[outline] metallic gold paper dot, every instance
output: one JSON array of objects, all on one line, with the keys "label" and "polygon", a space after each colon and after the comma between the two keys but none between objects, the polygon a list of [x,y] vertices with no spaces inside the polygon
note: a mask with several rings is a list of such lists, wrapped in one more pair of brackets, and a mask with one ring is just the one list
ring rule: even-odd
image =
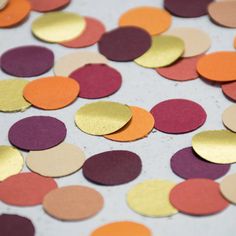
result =
[{"label": "metallic gold paper dot", "polygon": [[167,66],[171,64],[175,61],[183,54],[184,50],[184,42],[180,38],[173,36],[161,35],[163,36],[153,36],[152,39],[152,45],[150,49],[140,57],[136,59],[135,60],[136,63],[144,67],[153,68],[155,68]]},{"label": "metallic gold paper dot", "polygon": [[135,186],[128,192],[127,197],[127,202],[130,208],[136,212],[142,215],[152,217],[163,217],[170,216],[179,212],[171,204],[169,200],[169,194],[172,189],[175,185],[173,182],[165,180],[147,180]]},{"label": "metallic gold paper dot", "polygon": [[75,118],[76,125],[83,131],[89,134],[96,135],[103,135],[112,133],[118,130],[128,123],[132,116],[132,112],[130,108],[126,105],[114,102],[95,102],[86,105],[80,108],[77,112]]},{"label": "metallic gold paper dot", "polygon": [[21,79],[11,79],[7,80],[4,80],[0,81],[0,95],[1,93],[0,100],[0,111],[6,112],[23,111],[27,109],[27,108],[31,106],[31,104],[26,101],[23,96],[23,91],[25,87],[28,83],[28,81]]},{"label": "metallic gold paper dot", "polygon": [[223,122],[225,126],[229,129],[234,132],[236,132],[236,118],[235,120],[236,114],[236,105],[232,105],[229,107],[223,112],[222,117]]},{"label": "metallic gold paper dot", "polygon": [[23,167],[24,161],[22,156],[20,152],[16,149],[10,146],[0,146],[0,181],[2,181],[10,176],[14,175],[20,172]]},{"label": "metallic gold paper dot", "polygon": [[47,13],[37,18],[32,24],[32,31],[35,36],[42,40],[49,42],[61,42],[73,39],[81,34],[85,28],[86,24],[86,23],[83,17],[82,17],[78,14],[66,12],[50,12],[52,13]]},{"label": "metallic gold paper dot", "polygon": [[228,164],[236,162],[236,134],[232,132],[225,130],[216,130],[212,131],[206,131],[199,133],[194,136],[192,140],[192,144],[194,151],[204,159],[211,162],[215,163],[224,164]]}]

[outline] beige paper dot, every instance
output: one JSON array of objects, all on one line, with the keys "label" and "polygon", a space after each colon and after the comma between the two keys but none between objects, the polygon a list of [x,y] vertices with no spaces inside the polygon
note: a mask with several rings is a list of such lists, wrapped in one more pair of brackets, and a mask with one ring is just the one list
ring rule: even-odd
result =
[{"label": "beige paper dot", "polygon": [[236,174],[232,174],[225,177],[220,184],[220,190],[224,197],[231,202],[235,204],[236,204],[236,184],[235,186],[236,180]]},{"label": "beige paper dot", "polygon": [[8,3],[10,1],[8,0],[0,0],[0,10],[4,9]]},{"label": "beige paper dot", "polygon": [[234,132],[236,132],[236,105],[232,105],[229,107],[223,112],[222,117],[223,122],[225,126],[229,129]]}]

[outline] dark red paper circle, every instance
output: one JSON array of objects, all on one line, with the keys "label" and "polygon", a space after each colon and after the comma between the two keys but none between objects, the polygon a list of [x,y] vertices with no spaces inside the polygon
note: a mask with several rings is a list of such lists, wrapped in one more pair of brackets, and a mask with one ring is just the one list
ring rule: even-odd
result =
[{"label": "dark red paper circle", "polygon": [[173,172],[184,179],[199,178],[215,179],[219,178],[223,176],[228,172],[230,168],[230,164],[217,164],[208,162],[202,159],[196,154],[192,148],[193,147],[188,147],[183,149],[182,149],[177,152],[172,156],[171,161],[171,168]]},{"label": "dark red paper circle", "polygon": [[115,151],[109,151],[97,154],[93,156],[86,160],[83,166],[83,175],[89,180],[95,183],[105,185],[118,185],[126,183],[131,181],[137,177],[141,173],[142,165],[141,160],[138,155],[132,152],[126,151],[119,150]]},{"label": "dark red paper circle", "polygon": [[28,117],[21,120],[15,123],[10,129],[8,135],[9,141],[15,146],[21,149],[26,150],[42,150],[50,148],[60,143],[65,139],[67,130],[65,124],[61,121],[55,118],[48,116],[31,116],[33,117]]},{"label": "dark red paper circle", "polygon": [[78,96],[84,98],[94,99],[108,96],[114,93],[120,88],[122,80],[121,74],[116,70],[115,69],[104,64],[88,64],[71,73],[69,77],[74,79],[79,83],[80,87],[80,92]]},{"label": "dark red paper circle", "polygon": [[35,229],[31,221],[27,218],[17,215],[2,214],[1,216],[0,214],[0,234],[3,236],[34,236],[35,234]]},{"label": "dark red paper circle", "polygon": [[128,27],[123,27],[117,28],[111,31],[104,34],[103,35],[98,44],[100,53],[109,59],[115,61],[132,61],[142,55],[150,48],[151,44],[151,36],[144,30],[140,28],[131,26],[126,26]]},{"label": "dark red paper circle", "polygon": [[168,11],[174,15],[181,17],[191,18],[195,17],[199,17],[207,14],[207,8],[210,3],[214,1],[212,0],[165,0],[164,2],[164,6]]},{"label": "dark red paper circle", "polygon": [[206,120],[207,115],[204,109],[198,104],[192,101],[183,99],[172,99],[161,102],[152,108],[151,113],[155,120],[155,128],[158,130],[166,133],[179,134],[190,132],[198,128],[203,125]]},{"label": "dark red paper circle", "polygon": [[47,71],[51,69],[54,63],[54,55],[52,51],[44,47],[38,46],[22,46],[24,47],[19,47],[13,48],[5,52],[1,57],[1,67],[3,71],[11,75],[17,76],[20,77],[31,77],[40,75],[47,72]]}]

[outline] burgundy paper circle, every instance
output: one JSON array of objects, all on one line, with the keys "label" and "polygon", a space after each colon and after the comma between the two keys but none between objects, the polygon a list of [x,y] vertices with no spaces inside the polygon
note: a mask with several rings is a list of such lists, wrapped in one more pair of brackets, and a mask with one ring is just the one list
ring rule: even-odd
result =
[{"label": "burgundy paper circle", "polygon": [[126,151],[116,150],[118,151],[109,151],[97,154],[91,157],[85,161],[83,168],[83,175],[89,180],[98,184],[107,185],[117,185],[126,183],[131,181],[137,177],[141,173],[142,165],[141,160],[138,155],[132,152]]},{"label": "burgundy paper circle", "polygon": [[0,214],[0,234],[3,236],[34,236],[35,234],[35,230],[33,225],[31,221],[27,218],[17,215],[2,214],[1,216]]},{"label": "burgundy paper circle", "polygon": [[152,108],[151,113],[154,117],[155,121],[155,128],[160,131],[167,133],[178,134],[190,132],[198,128],[203,125],[206,119],[207,115],[203,108],[198,104],[192,101],[183,99],[171,99],[162,102],[158,104]]},{"label": "burgundy paper circle", "polygon": [[171,13],[177,16],[182,17],[190,18],[195,17],[199,17],[207,14],[207,8],[209,4],[210,3],[214,1],[212,0],[165,0],[164,3],[164,7]]},{"label": "burgundy paper circle", "polygon": [[69,77],[74,79],[79,83],[80,87],[80,92],[79,97],[93,99],[105,97],[110,95],[114,93],[120,88],[122,80],[121,74],[116,70],[109,66],[104,64],[88,64],[71,73]]},{"label": "burgundy paper circle", "polygon": [[216,179],[221,177],[225,175],[229,170],[230,169],[230,165],[226,164],[217,164],[208,162],[202,159],[196,154],[192,148],[193,147],[189,147],[182,149],[174,154],[171,159],[171,168],[174,173],[181,177],[185,179],[198,178]]},{"label": "burgundy paper circle", "polygon": [[44,47],[38,46],[22,46],[24,47],[19,47],[13,48],[5,52],[1,57],[1,66],[2,70],[11,75],[12,75],[20,77],[31,77],[40,75],[46,72],[51,69],[54,63],[54,55],[52,51]]},{"label": "burgundy paper circle", "polygon": [[8,135],[9,141],[15,146],[21,149],[26,150],[42,150],[50,148],[60,143],[65,139],[67,130],[64,123],[57,119],[49,116],[31,116],[33,117],[28,117],[21,120],[15,123],[10,129]]},{"label": "burgundy paper circle", "polygon": [[151,44],[151,38],[149,34],[144,30],[140,28],[131,26],[126,26],[128,27],[123,27],[117,28],[111,31],[104,34],[103,35],[98,44],[100,53],[109,59],[115,61],[132,61],[142,55],[150,48]]}]

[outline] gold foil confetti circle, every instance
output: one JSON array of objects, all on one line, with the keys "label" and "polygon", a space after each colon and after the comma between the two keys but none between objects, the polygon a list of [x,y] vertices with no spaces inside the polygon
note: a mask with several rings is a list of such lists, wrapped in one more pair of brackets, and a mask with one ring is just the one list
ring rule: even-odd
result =
[{"label": "gold foil confetti circle", "polygon": [[215,163],[224,164],[228,164],[236,162],[236,134],[232,132],[225,130],[215,130],[211,131],[204,131],[195,135],[192,140],[192,146],[195,152],[199,155],[204,159],[211,162]]},{"label": "gold foil confetti circle", "polygon": [[10,146],[0,146],[0,181],[2,181],[7,178],[13,175],[17,174],[22,170],[24,163],[23,157],[22,156],[20,152],[16,149]]},{"label": "gold foil confetti circle", "polygon": [[104,102],[96,102],[88,104],[80,108],[77,112],[75,116],[75,123],[80,129],[86,133],[94,135],[104,135],[112,133],[118,130],[124,126],[128,123],[132,116],[132,112],[130,108],[126,105],[115,102],[102,101]]},{"label": "gold foil confetti circle", "polygon": [[172,189],[176,184],[172,182],[167,180],[147,180],[135,186],[128,192],[127,197],[127,202],[129,207],[136,212],[142,215],[152,217],[165,217],[170,216],[179,212],[171,204],[169,200],[169,194]]},{"label": "gold foil confetti circle", "polygon": [[236,174],[232,174],[225,177],[224,178],[220,184],[220,190],[223,196],[229,201],[234,204],[236,204],[236,189],[235,185],[236,179]]},{"label": "gold foil confetti circle", "polygon": [[43,15],[37,18],[32,24],[32,31],[35,36],[44,41],[55,43],[57,42],[61,42],[73,39],[81,34],[85,28],[86,24],[86,23],[83,17],[82,17],[78,14],[67,12],[51,12]]},{"label": "gold foil confetti circle", "polygon": [[28,81],[21,79],[7,79],[9,80],[4,80],[0,81],[0,95],[1,93],[0,100],[0,111],[7,112],[23,111],[30,107],[32,105],[26,101],[23,96],[23,91],[25,87],[28,83]]},{"label": "gold foil confetti circle", "polygon": [[183,40],[177,37],[173,36],[161,35],[163,36],[153,36],[152,39],[152,45],[150,49],[140,57],[136,59],[135,58],[135,62],[141,66],[149,68],[155,68],[167,66],[171,64],[175,61],[183,54],[184,50],[184,44]]},{"label": "gold foil confetti circle", "polygon": [[234,132],[236,132],[236,118],[235,120],[236,114],[236,105],[232,105],[229,107],[223,112],[222,117],[223,122],[225,126],[229,129]]}]

